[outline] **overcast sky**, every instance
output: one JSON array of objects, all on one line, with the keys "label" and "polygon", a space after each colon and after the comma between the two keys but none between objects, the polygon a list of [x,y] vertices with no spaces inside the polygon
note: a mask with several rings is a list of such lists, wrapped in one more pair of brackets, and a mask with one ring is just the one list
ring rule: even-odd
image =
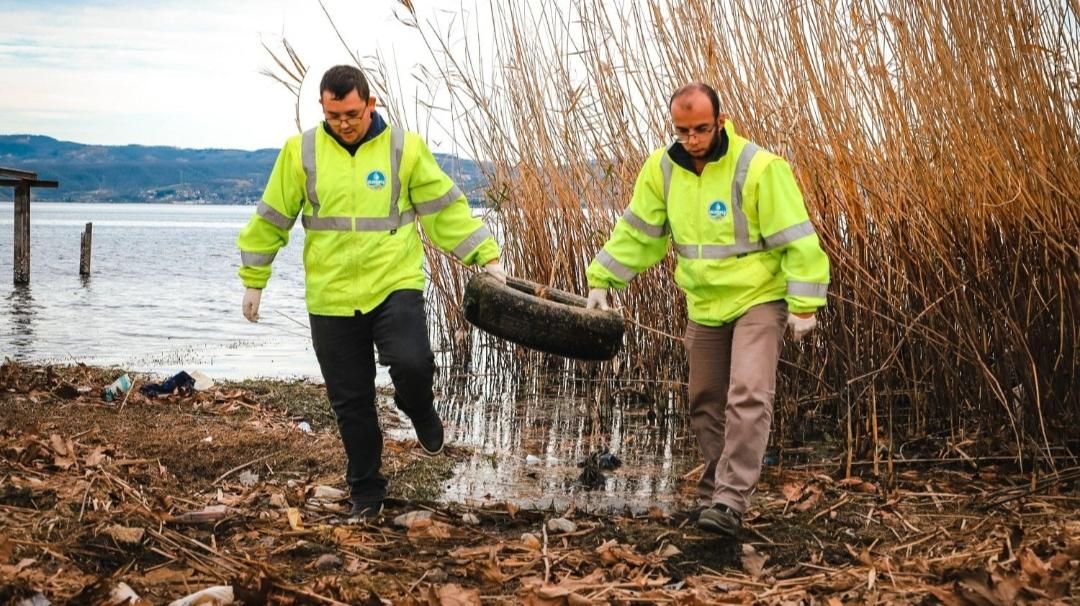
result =
[{"label": "overcast sky", "polygon": [[[161,145],[250,149],[279,146],[295,131],[292,96],[279,84],[258,73],[273,64],[259,42],[278,48],[283,34],[300,53],[310,70],[301,119],[306,128],[320,120],[317,97],[318,78],[327,67],[351,61],[315,0],[0,0],[0,134],[40,134],[80,143]],[[379,49],[393,57],[406,73],[428,58],[415,30],[402,25],[395,15],[406,15],[398,2],[390,0],[325,0],[327,6],[352,49],[365,57]],[[414,0],[421,18],[442,18],[474,3],[461,0]]]}]

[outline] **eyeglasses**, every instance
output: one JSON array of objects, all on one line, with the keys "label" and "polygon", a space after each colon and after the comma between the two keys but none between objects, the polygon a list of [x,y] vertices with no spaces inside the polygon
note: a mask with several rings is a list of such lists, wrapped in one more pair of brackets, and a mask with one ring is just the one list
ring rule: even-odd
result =
[{"label": "eyeglasses", "polygon": [[706,137],[710,136],[715,132],[717,125],[714,123],[711,124],[701,125],[691,128],[673,126],[674,135],[677,140],[684,143],[695,137]]},{"label": "eyeglasses", "polygon": [[359,110],[347,111],[343,116],[333,115],[324,111],[324,118],[327,122],[332,124],[336,123],[343,127],[346,123],[354,128],[360,125],[364,118],[364,115],[368,108],[365,104],[365,107]]},{"label": "eyeglasses", "polygon": [[337,123],[343,125],[349,124],[351,126],[359,126],[364,120],[364,116],[358,116],[355,118],[328,118],[325,120],[331,124]]}]

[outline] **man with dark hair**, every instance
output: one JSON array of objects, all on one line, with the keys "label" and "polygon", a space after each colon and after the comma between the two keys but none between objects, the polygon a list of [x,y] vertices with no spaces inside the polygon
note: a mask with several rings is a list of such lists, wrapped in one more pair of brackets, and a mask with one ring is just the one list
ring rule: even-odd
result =
[{"label": "man with dark hair", "polygon": [[375,404],[375,348],[382,364],[388,365],[395,390],[394,402],[412,420],[420,446],[428,454],[437,455],[444,446],[443,424],[433,404],[434,358],[428,338],[424,305],[423,247],[416,224],[417,217],[432,242],[467,265],[479,265],[505,284],[506,275],[499,260],[500,250],[486,226],[472,215],[464,194],[440,168],[421,136],[386,123],[377,111],[364,74],[356,67],[341,65],[327,70],[320,84],[320,101],[325,119],[320,126],[290,138],[282,148],[256,212],[237,238],[242,260],[239,275],[246,288],[241,310],[248,321],[257,322],[262,290],[268,281],[276,251],[288,242],[290,230],[299,216],[305,230],[304,251],[306,298],[313,344],[347,456],[346,477],[352,497],[351,517],[368,518],[380,513],[387,482],[381,474],[382,437]]},{"label": "man with dark hair", "polygon": [[669,109],[676,142],[651,154],[641,171],[629,206],[586,272],[589,284],[588,307],[606,309],[609,288],[625,288],[630,280],[664,258],[671,240],[677,257],[676,282],[686,295],[689,319],[684,340],[690,366],[689,387],[690,423],[707,463],[697,490],[704,506],[697,521],[700,527],[733,538],[738,531],[760,473],[770,428],[778,362],[783,336],[788,327],[796,342],[816,326],[815,311],[825,305],[830,263],[821,247],[789,165],[784,160],[738,135],[728,117],[720,112],[717,93],[710,86],[697,82],[679,88],[670,98]]}]

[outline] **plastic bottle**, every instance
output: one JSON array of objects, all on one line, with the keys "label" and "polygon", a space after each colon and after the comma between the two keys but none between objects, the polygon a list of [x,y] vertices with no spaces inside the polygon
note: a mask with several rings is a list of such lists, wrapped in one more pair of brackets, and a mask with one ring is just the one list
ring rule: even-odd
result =
[{"label": "plastic bottle", "polygon": [[122,393],[127,391],[131,386],[131,382],[130,378],[127,374],[123,374],[113,382],[104,388],[104,399],[107,401],[112,401],[118,397]]}]

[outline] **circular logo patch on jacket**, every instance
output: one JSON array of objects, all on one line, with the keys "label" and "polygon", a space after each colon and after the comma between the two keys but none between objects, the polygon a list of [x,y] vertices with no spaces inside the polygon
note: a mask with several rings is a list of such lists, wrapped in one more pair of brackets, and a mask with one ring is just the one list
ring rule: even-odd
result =
[{"label": "circular logo patch on jacket", "polygon": [[728,210],[726,204],[721,200],[715,200],[708,207],[708,213],[710,218],[714,220],[722,220],[727,214]]},{"label": "circular logo patch on jacket", "polygon": [[366,181],[368,187],[373,190],[377,191],[382,189],[386,184],[386,175],[381,171],[377,170],[373,170],[367,174]]}]

